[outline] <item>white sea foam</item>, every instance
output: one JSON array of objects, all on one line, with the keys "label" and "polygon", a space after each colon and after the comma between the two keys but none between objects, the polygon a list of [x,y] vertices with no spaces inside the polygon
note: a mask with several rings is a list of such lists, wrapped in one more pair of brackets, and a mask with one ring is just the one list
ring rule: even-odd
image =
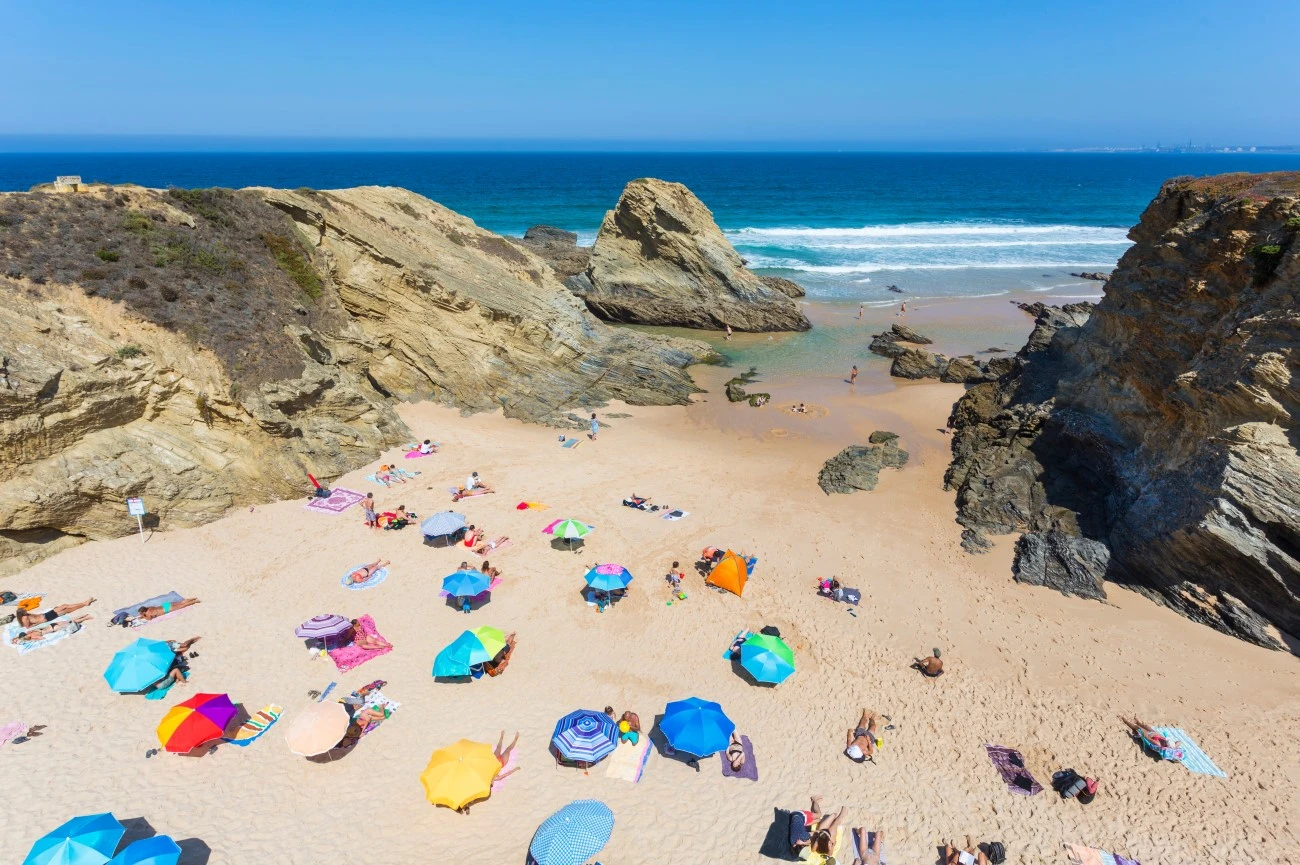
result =
[{"label": "white sea foam", "polygon": [[938,237],[962,235],[1044,236],[1048,235],[1093,236],[1113,242],[1127,243],[1127,229],[1114,227],[1073,225],[1069,224],[1041,225],[1027,225],[1016,223],[969,222],[965,223],[913,223],[893,225],[866,226],[855,228],[774,227],[768,228],[749,227],[727,230],[726,234],[745,243],[750,244],[768,239],[818,239],[920,236],[933,236]]},{"label": "white sea foam", "polygon": [[760,269],[785,270],[828,275],[843,275],[901,271],[953,271],[971,269],[983,270],[1000,269],[1052,269],[1083,268],[1108,269],[1114,267],[1116,261],[1089,262],[1076,260],[1067,262],[1036,261],[1015,261],[969,262],[945,264],[910,263],[886,264],[814,265],[790,259],[769,259],[759,256],[746,256],[751,267]]}]

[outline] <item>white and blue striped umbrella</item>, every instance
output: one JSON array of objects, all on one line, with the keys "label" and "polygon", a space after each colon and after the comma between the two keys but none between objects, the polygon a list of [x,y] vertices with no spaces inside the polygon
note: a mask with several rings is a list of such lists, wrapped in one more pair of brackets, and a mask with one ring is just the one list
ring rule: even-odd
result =
[{"label": "white and blue striped umbrella", "polygon": [[425,519],[421,524],[421,533],[428,538],[439,537],[452,534],[467,526],[466,516],[450,511],[436,513]]},{"label": "white and blue striped umbrella", "polygon": [[565,716],[558,721],[553,733],[552,744],[563,759],[572,761],[593,764],[606,757],[616,749],[618,741],[618,727],[606,713],[589,710],[577,710]]},{"label": "white and blue striped umbrella", "polygon": [[536,831],[529,848],[529,865],[582,865],[602,850],[610,838],[614,824],[614,814],[604,803],[596,800],[577,800],[567,805],[545,820]]}]

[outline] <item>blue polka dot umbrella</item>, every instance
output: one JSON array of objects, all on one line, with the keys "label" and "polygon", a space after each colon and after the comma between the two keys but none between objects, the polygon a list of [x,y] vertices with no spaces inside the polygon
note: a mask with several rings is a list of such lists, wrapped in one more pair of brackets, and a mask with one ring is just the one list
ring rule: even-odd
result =
[{"label": "blue polka dot umbrella", "polygon": [[589,710],[577,710],[561,718],[554,729],[552,744],[561,758],[569,761],[594,764],[616,750],[618,739],[618,727],[606,713]]},{"label": "blue polka dot umbrella", "polygon": [[529,847],[529,865],[582,865],[602,850],[610,838],[614,824],[614,815],[607,805],[597,800],[577,800],[567,805],[546,819],[538,828]]}]

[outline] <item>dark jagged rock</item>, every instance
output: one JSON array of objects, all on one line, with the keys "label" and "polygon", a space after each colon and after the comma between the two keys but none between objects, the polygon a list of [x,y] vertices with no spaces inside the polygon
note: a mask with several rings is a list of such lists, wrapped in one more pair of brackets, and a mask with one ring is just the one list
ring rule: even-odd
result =
[{"label": "dark jagged rock", "polygon": [[546,225],[539,225],[528,228],[523,238],[506,238],[512,242],[536,254],[544,260],[568,287],[568,279],[585,273],[589,263],[591,252],[590,248],[577,245],[578,235],[574,232]]},{"label": "dark jagged rock", "polygon": [[1025,532],[1016,549],[1016,579],[1088,597],[1103,596],[1103,580],[1120,582],[1199,622],[1260,645],[1283,649],[1300,628],[1300,434],[1294,424],[1300,410],[1300,177],[1298,173],[1174,180],[1166,184],[1130,233],[1133,245],[1107,282],[1105,298],[1094,309],[1085,304],[1023,307],[1036,317],[1033,335],[998,381],[974,385],[953,408],[953,460],[944,481],[957,495],[959,521],[973,540],[987,533]]},{"label": "dark jagged rock", "polygon": [[1110,274],[1099,272],[1081,272],[1077,273],[1070,273],[1070,276],[1082,279],[1105,282],[1110,278]]},{"label": "dark jagged rock", "polygon": [[948,368],[950,362],[948,358],[923,349],[906,348],[894,358],[890,371],[890,376],[908,379],[940,378]]},{"label": "dark jagged rock", "polygon": [[819,473],[818,482],[821,489],[828,495],[834,493],[847,494],[862,490],[873,490],[878,482],[881,468],[901,468],[908,460],[909,454],[898,447],[898,435],[885,431],[874,431],[869,438],[872,444],[865,446],[849,446],[827,461]]},{"label": "dark jagged rock", "polygon": [[773,276],[759,276],[760,281],[769,287],[783,293],[787,296],[793,298],[801,298],[805,296],[805,290],[797,283],[791,280],[785,278]]},{"label": "dark jagged rock", "polygon": [[891,325],[890,331],[895,337],[899,341],[922,345],[926,345],[933,344],[933,339],[923,335],[910,327],[896,323]]},{"label": "dark jagged rock", "polygon": [[874,335],[869,350],[876,354],[891,358],[896,358],[903,353],[907,348],[899,343],[909,343],[917,345],[927,345],[932,344],[933,340],[904,325],[894,323],[889,329],[879,334]]}]

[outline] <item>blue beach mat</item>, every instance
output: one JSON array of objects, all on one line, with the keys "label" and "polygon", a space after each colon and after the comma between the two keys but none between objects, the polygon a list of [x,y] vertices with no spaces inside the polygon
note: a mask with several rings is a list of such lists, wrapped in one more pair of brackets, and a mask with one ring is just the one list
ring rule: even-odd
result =
[{"label": "blue beach mat", "polygon": [[351,584],[347,582],[348,576],[360,566],[348,570],[343,574],[340,581],[343,586],[351,590],[361,590],[371,588],[379,585],[385,581],[390,573],[387,567],[379,568],[373,572],[368,580],[360,583]]},{"label": "blue beach mat", "polygon": [[1156,727],[1157,732],[1168,739],[1179,741],[1184,754],[1182,764],[1193,773],[1209,775],[1222,778],[1228,778],[1227,774],[1216,765],[1199,747],[1183,729],[1174,727]]}]

